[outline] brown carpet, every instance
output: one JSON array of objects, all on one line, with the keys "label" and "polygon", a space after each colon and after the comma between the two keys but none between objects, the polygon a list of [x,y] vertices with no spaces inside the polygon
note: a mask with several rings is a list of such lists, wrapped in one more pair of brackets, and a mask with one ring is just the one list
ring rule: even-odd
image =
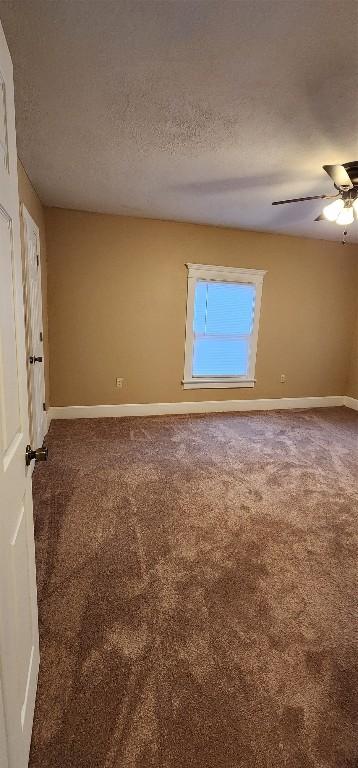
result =
[{"label": "brown carpet", "polygon": [[339,408],[320,411],[64,421],[52,422],[48,438],[49,462],[36,468],[34,476],[35,518],[40,618],[41,666],[30,767],[44,768],[358,768],[357,708],[358,670],[355,608],[358,493],[358,413]]}]

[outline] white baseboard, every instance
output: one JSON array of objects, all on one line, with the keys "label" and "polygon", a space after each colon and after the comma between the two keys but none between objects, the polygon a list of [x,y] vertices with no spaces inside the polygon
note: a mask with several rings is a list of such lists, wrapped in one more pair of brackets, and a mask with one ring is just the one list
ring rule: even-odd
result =
[{"label": "white baseboard", "polygon": [[342,406],[347,398],[340,396],[327,396],[325,397],[281,398],[269,399],[208,401],[194,402],[153,403],[82,406],[50,407],[49,412],[49,419],[65,419],[111,417],[142,416],[183,414],[198,413],[248,411],[259,411],[316,408]]},{"label": "white baseboard", "polygon": [[345,396],[343,399],[343,405],[351,409],[358,411],[358,399],[352,398],[354,397]]}]

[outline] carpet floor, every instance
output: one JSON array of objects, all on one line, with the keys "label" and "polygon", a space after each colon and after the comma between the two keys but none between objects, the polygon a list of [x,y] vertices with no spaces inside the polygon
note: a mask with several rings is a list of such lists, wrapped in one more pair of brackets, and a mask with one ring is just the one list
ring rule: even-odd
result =
[{"label": "carpet floor", "polygon": [[30,768],[358,768],[357,710],[358,674],[357,617],[358,413],[339,408],[294,412],[59,421],[52,422],[48,437],[49,463],[37,466],[33,477],[41,655],[41,664],[30,763]]}]

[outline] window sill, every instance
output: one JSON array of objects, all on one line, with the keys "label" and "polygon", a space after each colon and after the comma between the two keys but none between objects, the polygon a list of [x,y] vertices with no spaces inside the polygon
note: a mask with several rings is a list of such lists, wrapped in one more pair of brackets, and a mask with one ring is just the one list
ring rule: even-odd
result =
[{"label": "window sill", "polygon": [[226,388],[230,388],[234,389],[239,388],[253,388],[255,385],[255,380],[248,380],[229,378],[231,379],[209,379],[202,378],[185,381],[181,381],[184,389],[203,389]]}]

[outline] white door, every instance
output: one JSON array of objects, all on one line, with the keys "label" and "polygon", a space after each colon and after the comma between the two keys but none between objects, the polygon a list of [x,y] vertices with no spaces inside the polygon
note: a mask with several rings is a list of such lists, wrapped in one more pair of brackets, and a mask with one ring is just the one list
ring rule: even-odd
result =
[{"label": "white door", "polygon": [[30,431],[31,439],[37,447],[42,445],[47,429],[47,421],[45,409],[45,390],[43,336],[41,275],[40,260],[41,259],[39,230],[26,208],[22,205],[22,214],[24,249],[25,281],[25,314],[27,337],[27,347],[30,395]]},{"label": "white door", "polygon": [[0,23],[0,722],[0,765],[10,768],[25,768],[28,762],[39,659],[34,543],[33,532],[31,474],[25,463],[25,451],[28,440],[28,413],[22,277],[20,242],[18,186],[12,63]]}]

